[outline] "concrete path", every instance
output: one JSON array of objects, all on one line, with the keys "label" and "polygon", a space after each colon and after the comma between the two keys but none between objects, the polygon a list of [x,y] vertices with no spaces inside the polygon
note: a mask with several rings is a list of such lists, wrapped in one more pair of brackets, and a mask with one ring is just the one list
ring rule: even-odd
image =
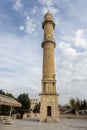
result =
[{"label": "concrete path", "polygon": [[37,121],[39,120],[35,119],[25,119],[21,120],[14,120],[12,125],[7,125],[0,123],[0,130],[87,130],[87,120],[85,119],[59,119],[61,120],[57,123],[42,123]]}]

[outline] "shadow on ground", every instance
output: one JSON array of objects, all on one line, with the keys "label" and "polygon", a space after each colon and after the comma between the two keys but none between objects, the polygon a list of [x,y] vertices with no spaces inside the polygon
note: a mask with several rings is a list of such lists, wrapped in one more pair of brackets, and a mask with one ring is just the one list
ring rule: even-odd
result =
[{"label": "shadow on ground", "polygon": [[24,121],[28,121],[39,122],[39,118],[33,117],[35,118],[31,118],[21,119]]}]

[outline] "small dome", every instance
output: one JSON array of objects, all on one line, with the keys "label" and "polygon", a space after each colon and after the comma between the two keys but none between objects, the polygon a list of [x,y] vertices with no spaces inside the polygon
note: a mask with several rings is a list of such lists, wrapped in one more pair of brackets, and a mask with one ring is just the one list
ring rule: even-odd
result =
[{"label": "small dome", "polygon": [[52,15],[49,11],[45,14],[44,19],[45,20],[52,20],[53,19]]}]

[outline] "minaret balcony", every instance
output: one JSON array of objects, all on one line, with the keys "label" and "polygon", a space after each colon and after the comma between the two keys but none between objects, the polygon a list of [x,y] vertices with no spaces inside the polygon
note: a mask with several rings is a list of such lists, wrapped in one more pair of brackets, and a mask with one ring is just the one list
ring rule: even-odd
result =
[{"label": "minaret balcony", "polygon": [[59,94],[55,92],[56,93],[48,92],[43,92],[38,94],[40,95],[38,96],[44,95],[49,96],[47,95],[55,96],[53,95],[59,96]]},{"label": "minaret balcony", "polygon": [[42,43],[42,47],[43,49],[44,45],[50,42],[51,43],[55,46],[53,47],[56,47],[56,44],[54,39],[51,40],[51,39],[47,40],[43,40]]},{"label": "minaret balcony", "polygon": [[49,19],[47,20],[45,20],[42,24],[42,28],[44,29],[45,24],[50,23],[53,25],[53,30],[55,27],[55,22],[54,24],[53,20]]}]

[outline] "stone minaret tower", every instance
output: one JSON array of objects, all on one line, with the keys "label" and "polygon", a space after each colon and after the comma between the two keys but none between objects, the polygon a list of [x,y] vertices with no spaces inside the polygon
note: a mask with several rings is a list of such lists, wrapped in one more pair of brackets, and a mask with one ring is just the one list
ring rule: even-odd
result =
[{"label": "stone minaret tower", "polygon": [[43,70],[42,74],[43,72],[42,79],[42,85],[41,102],[40,117],[40,121],[45,122],[54,122],[58,121],[59,117],[58,100],[58,95],[56,91],[56,84],[55,73],[54,56],[54,49],[56,46],[53,35],[53,30],[55,27],[55,23],[53,22],[53,18],[51,13],[48,12],[44,17],[44,22],[42,23],[42,27],[44,31],[44,39],[42,43],[43,53]]}]

